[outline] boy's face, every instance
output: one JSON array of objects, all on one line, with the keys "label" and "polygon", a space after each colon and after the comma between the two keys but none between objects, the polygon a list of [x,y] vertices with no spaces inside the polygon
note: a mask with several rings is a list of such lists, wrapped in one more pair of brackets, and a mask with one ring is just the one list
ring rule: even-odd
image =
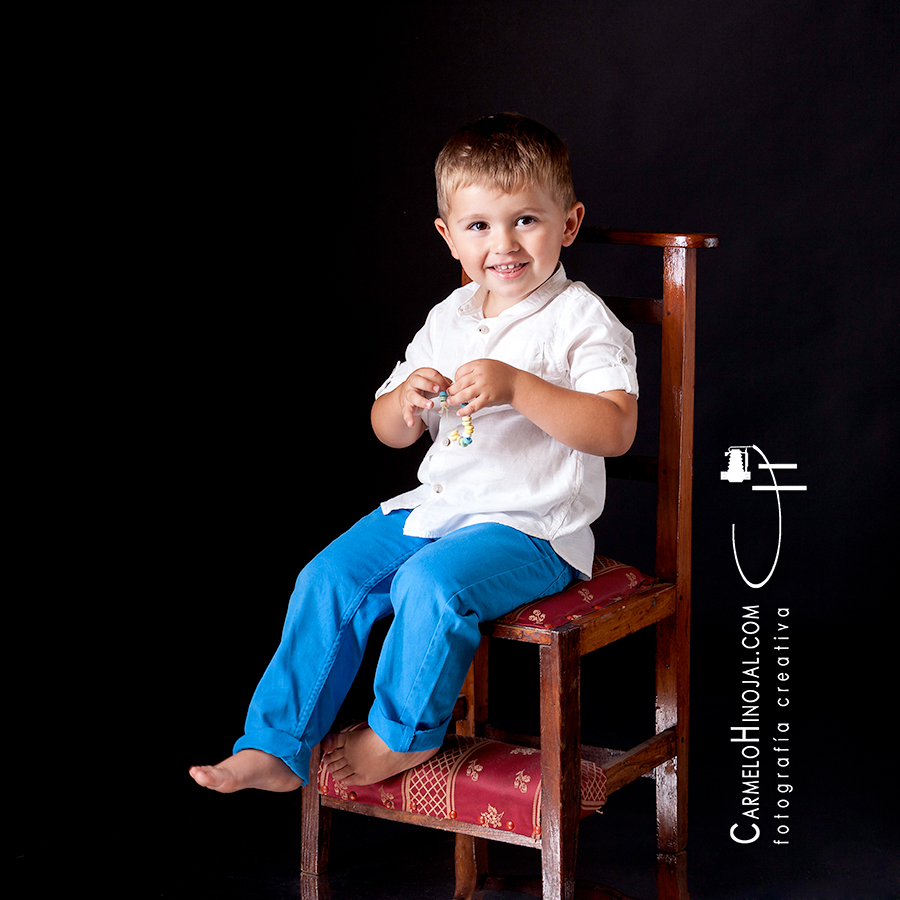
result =
[{"label": "boy's face", "polygon": [[557,267],[561,248],[573,242],[582,221],[584,206],[576,202],[570,210],[563,210],[543,187],[535,185],[510,193],[502,193],[493,187],[470,185],[458,189],[450,196],[450,207],[445,218],[438,218],[434,224],[470,278],[488,289],[492,313],[496,314],[525,298],[548,279]]}]

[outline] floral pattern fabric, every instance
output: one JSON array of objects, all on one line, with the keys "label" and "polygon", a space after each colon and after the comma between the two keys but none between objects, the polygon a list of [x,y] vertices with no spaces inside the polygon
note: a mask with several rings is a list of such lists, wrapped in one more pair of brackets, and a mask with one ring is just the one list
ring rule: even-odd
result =
[{"label": "floral pattern fabric", "polygon": [[654,580],[637,569],[605,557],[596,556],[594,562],[591,580],[576,582],[564,591],[524,605],[499,618],[498,623],[552,629],[573,621],[595,610],[603,608],[648,585],[653,584]]},{"label": "floral pattern fabric", "polygon": [[[448,735],[440,752],[427,762],[376,785],[349,786],[337,781],[321,767],[318,776],[319,793],[366,804],[383,806],[443,819],[455,819],[496,829],[504,829],[538,840],[541,832],[541,759],[539,750],[516,746],[492,740]],[[599,810],[606,801],[606,777],[601,766],[582,760],[582,817]]]}]

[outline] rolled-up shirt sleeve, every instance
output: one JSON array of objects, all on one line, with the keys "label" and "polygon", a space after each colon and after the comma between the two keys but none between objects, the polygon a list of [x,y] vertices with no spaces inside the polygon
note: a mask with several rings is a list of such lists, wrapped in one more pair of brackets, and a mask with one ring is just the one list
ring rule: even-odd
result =
[{"label": "rolled-up shirt sleeve", "polygon": [[568,353],[569,373],[572,386],[575,390],[592,393],[622,390],[637,396],[639,392],[636,365],[636,353],[632,334],[601,304],[597,304],[597,314],[576,337],[572,342]]},{"label": "rolled-up shirt sleeve", "polygon": [[383,395],[393,390],[405,381],[412,370],[408,362],[404,360],[396,363],[392,372],[382,385],[378,389],[375,394],[376,400]]}]

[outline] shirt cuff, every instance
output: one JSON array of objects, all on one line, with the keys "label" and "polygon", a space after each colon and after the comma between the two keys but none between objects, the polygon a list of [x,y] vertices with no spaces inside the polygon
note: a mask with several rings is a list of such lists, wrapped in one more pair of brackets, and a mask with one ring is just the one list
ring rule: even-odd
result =
[{"label": "shirt cuff", "polygon": [[398,361],[395,366],[391,374],[376,392],[375,397],[376,400],[383,395],[393,390],[405,381],[409,373],[409,366],[407,362],[402,362]]},{"label": "shirt cuff", "polygon": [[637,376],[635,367],[628,363],[593,370],[579,379],[575,389],[588,393],[602,393],[621,389],[638,397],[639,392]]}]

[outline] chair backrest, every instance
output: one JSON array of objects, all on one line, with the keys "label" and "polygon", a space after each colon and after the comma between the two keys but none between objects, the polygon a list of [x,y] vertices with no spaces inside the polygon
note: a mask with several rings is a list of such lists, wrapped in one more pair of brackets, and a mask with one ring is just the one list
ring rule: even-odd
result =
[{"label": "chair backrest", "polygon": [[681,234],[631,231],[585,226],[579,232],[578,243],[641,245],[662,248],[663,290],[661,298],[618,297],[602,294],[604,301],[623,323],[661,326],[661,380],[659,422],[659,450],[656,456],[627,455],[607,460],[608,476],[657,483],[657,511],[655,575],[662,581],[673,582],[690,577],[693,426],[696,250],[718,246],[718,237],[710,234]]}]

